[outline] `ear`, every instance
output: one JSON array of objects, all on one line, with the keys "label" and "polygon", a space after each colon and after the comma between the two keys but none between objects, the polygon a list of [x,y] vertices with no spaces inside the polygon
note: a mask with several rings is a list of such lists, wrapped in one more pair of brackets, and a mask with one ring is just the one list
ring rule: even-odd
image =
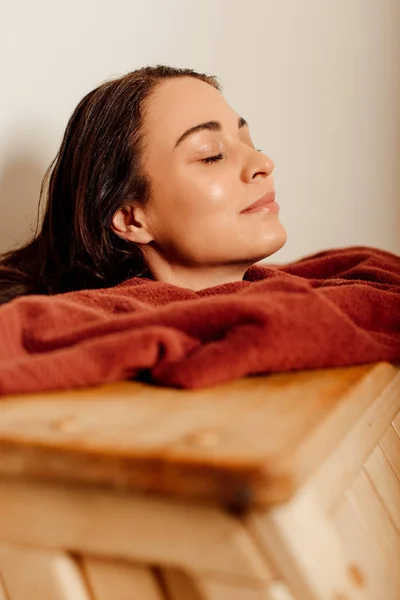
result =
[{"label": "ear", "polygon": [[126,205],[118,209],[112,220],[112,230],[123,239],[139,244],[147,244],[153,240],[153,237],[148,229],[145,216],[143,211],[140,207],[136,207],[131,205]]}]

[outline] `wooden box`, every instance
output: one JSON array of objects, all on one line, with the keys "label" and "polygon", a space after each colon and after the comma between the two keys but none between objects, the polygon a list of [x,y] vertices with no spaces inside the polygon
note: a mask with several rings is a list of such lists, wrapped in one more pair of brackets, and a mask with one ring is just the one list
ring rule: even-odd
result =
[{"label": "wooden box", "polygon": [[1,398],[0,406],[0,600],[400,600],[400,373],[398,367],[382,363],[357,367],[248,378],[197,391],[174,390],[130,382],[82,390]]}]

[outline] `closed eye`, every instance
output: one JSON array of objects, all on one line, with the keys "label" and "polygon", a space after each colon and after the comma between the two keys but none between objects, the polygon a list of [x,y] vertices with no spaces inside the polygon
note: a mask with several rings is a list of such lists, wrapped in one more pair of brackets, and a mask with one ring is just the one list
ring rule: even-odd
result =
[{"label": "closed eye", "polygon": [[[222,153],[218,153],[220,154],[216,155],[202,159],[201,160],[202,163],[207,164],[211,164],[219,161],[225,158],[226,156],[226,154]],[[262,149],[255,149],[259,152],[262,152]]]},{"label": "closed eye", "polygon": [[201,160],[202,163],[208,164],[216,162],[221,160],[227,156],[223,153],[218,153],[220,154],[216,155],[202,159]]}]

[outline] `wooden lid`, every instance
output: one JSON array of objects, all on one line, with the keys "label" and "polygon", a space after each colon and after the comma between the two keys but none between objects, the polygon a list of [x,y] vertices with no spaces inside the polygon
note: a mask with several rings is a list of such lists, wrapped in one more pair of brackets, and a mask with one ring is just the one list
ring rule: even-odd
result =
[{"label": "wooden lid", "polygon": [[246,378],[210,388],[194,391],[155,387],[137,382],[125,382],[94,388],[1,398],[0,406],[0,474],[98,485],[221,502],[238,509],[245,509],[254,504],[265,505],[285,501],[330,453],[398,372],[397,367],[384,363],[347,368],[311,371]]}]

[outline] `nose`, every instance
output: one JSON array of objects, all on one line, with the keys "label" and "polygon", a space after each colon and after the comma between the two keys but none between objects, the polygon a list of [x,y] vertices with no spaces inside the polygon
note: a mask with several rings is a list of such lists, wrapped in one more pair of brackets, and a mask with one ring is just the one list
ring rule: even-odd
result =
[{"label": "nose", "polygon": [[271,158],[267,156],[267,155],[252,148],[251,148],[248,156],[243,168],[243,179],[248,183],[260,178],[265,178],[269,176],[273,172],[274,168],[274,164]]}]

